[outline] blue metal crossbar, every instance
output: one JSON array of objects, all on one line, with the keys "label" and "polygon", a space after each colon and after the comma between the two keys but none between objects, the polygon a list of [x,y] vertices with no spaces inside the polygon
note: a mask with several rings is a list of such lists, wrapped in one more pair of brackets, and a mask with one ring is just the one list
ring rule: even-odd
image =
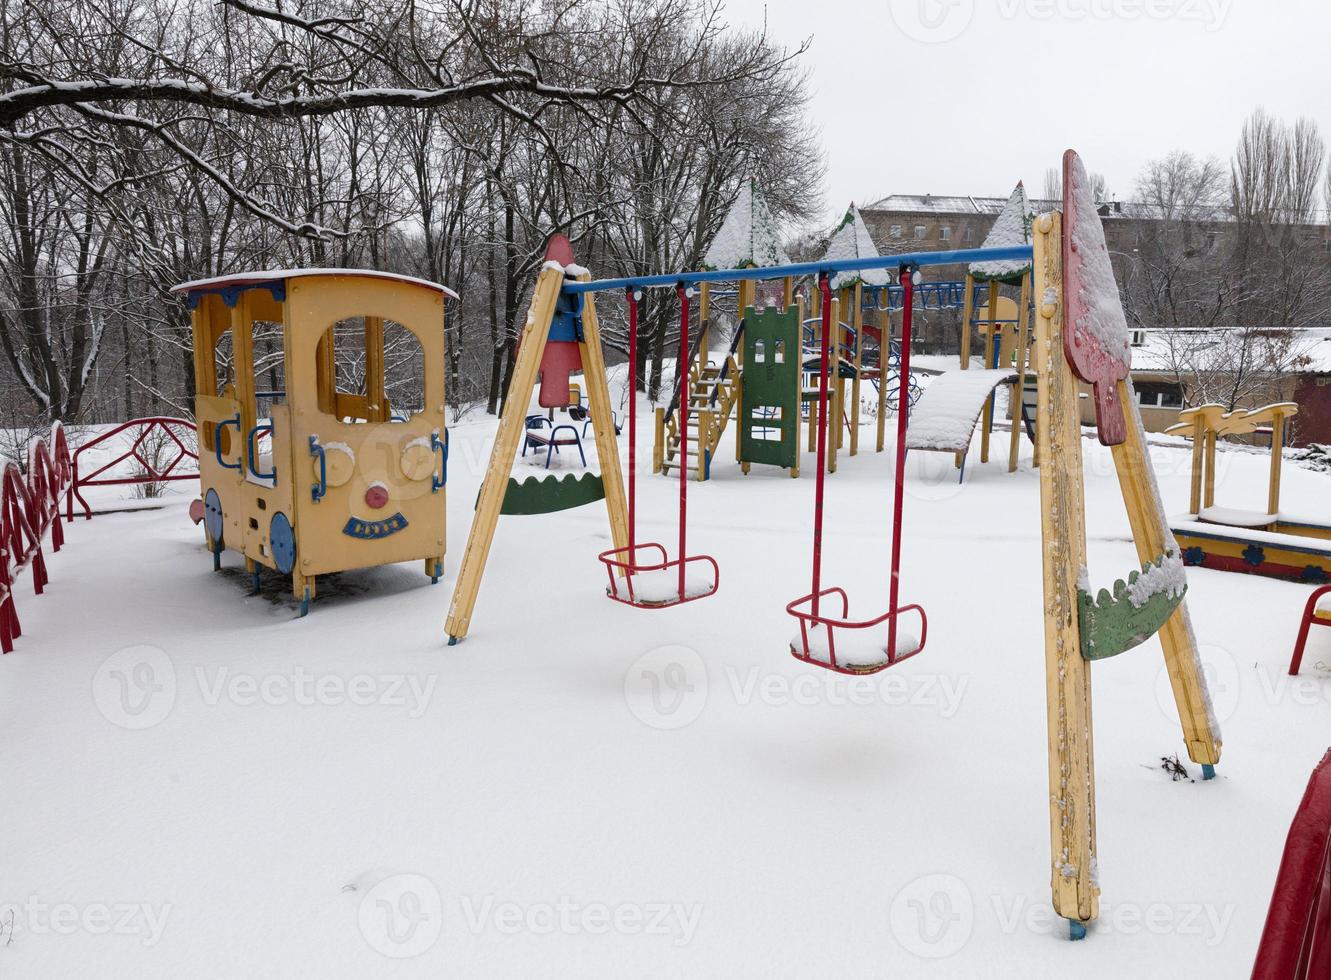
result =
[{"label": "blue metal crossbar", "polygon": [[618,290],[673,287],[708,282],[730,282],[744,280],[766,280],[872,269],[894,269],[906,266],[954,265],[988,261],[1033,261],[1033,248],[1028,245],[994,248],[983,248],[938,252],[908,253],[870,258],[856,258],[744,269],[698,271],[582,282],[567,280],[562,292],[572,295]]}]

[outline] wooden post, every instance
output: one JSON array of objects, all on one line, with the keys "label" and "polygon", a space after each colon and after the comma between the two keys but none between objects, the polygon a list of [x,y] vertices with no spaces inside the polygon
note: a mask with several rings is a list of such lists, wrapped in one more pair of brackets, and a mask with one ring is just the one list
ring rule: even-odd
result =
[{"label": "wooden post", "polygon": [[1205,454],[1203,507],[1210,507],[1214,505],[1216,448],[1217,436],[1217,431],[1208,425],[1205,436]]},{"label": "wooden post", "polygon": [[876,452],[880,453],[884,451],[885,439],[888,376],[886,370],[892,336],[892,327],[889,298],[887,310],[881,311],[877,318],[880,331],[877,414],[876,423]]},{"label": "wooden post", "polygon": [[655,435],[653,449],[653,473],[658,474],[662,472],[664,460],[666,438],[665,409],[659,406],[655,408],[654,419],[654,429]]},{"label": "wooden post", "polygon": [[974,315],[974,280],[972,275],[968,272],[965,279],[965,293],[963,299],[962,325],[960,343],[960,366],[961,370],[967,370],[970,365],[972,343],[971,339],[972,319]]},{"label": "wooden post", "polygon": [[[1159,636],[1189,756],[1196,763],[1214,766],[1219,761],[1221,749],[1219,733],[1210,715],[1205,681],[1185,600],[1177,608],[1159,632]],[[1160,513],[1155,476],[1147,455],[1144,432],[1127,381],[1119,381],[1119,397],[1127,422],[1127,441],[1111,448],[1139,560],[1156,562],[1175,543],[1168,529],[1166,514]]]},{"label": "wooden post", "polygon": [[382,317],[364,316],[365,375],[364,387],[367,404],[367,422],[387,422],[390,417],[390,410],[385,393],[384,336],[384,325]]},{"label": "wooden post", "polygon": [[1086,561],[1085,524],[1077,382],[1063,354],[1061,302],[1043,302],[1045,295],[1062,296],[1061,215],[1046,214],[1037,219],[1034,252],[1037,297],[1042,297],[1036,322],[1036,366],[1039,394],[1037,434],[1045,464],[1040,471],[1042,526],[1051,848],[1051,885],[1054,910],[1065,919],[1087,922],[1097,917],[1095,793],[1089,663],[1082,657],[1078,602],[1078,577]]},{"label": "wooden post", "polygon": [[700,327],[699,362],[700,368],[705,368],[709,361],[710,337],[711,330],[710,315],[710,289],[708,283],[704,282],[699,285],[699,311],[698,315]]},{"label": "wooden post", "polygon": [[[451,643],[466,637],[505,494],[527,411],[564,276],[560,268],[546,268],[541,271],[533,295],[530,312],[522,331],[519,349],[493,448],[478,498],[472,523],[445,625]],[[593,420],[599,453],[605,430]],[[618,452],[615,448],[610,454],[618,470]],[[602,459],[601,464],[604,468],[610,460]],[[607,497],[611,488],[606,480]]]},{"label": "wooden post", "polygon": [[1011,434],[1009,454],[1009,472],[1016,472],[1018,465],[1022,419],[1022,406],[1026,381],[1029,343],[1028,330],[1028,310],[1030,302],[1031,274],[1029,271],[1022,276],[1016,337],[1016,357],[1015,366],[1018,376],[1013,388],[1010,410],[1011,426]]},{"label": "wooden post", "polygon": [[857,282],[854,288],[852,322],[856,340],[853,377],[849,419],[851,427],[849,441],[849,456],[855,456],[858,451],[858,437],[860,425],[860,409],[861,377],[863,365],[863,330],[862,303],[862,284]]},{"label": "wooden post", "polygon": [[[583,339],[578,343],[586,390],[613,545],[617,550],[628,546],[627,501],[602,345],[599,334],[599,322],[592,293],[584,295],[582,315]],[[589,272],[583,272],[578,281],[589,281],[591,277]],[[511,467],[512,450],[507,458]]]},{"label": "wooden post", "polygon": [[1202,488],[1205,465],[1206,422],[1204,413],[1198,412],[1194,418],[1190,499],[1190,512],[1195,518],[1200,512],[1202,505]]},{"label": "wooden post", "polygon": [[[984,368],[988,370],[994,366],[993,361],[996,341],[997,323],[997,305],[999,285],[996,281],[990,281],[988,292],[988,329],[985,340]],[[980,463],[987,463],[989,459],[989,449],[995,398],[992,391],[985,402],[981,417],[981,442]]]},{"label": "wooden post", "polygon": [[1278,515],[1279,511],[1280,489],[1285,417],[1282,411],[1277,410],[1272,420],[1271,455],[1268,500],[1268,513]]},{"label": "wooden post", "polygon": [[840,309],[840,298],[834,295],[831,301],[830,329],[831,333],[831,354],[829,366],[830,382],[828,416],[826,423],[828,427],[827,446],[827,473],[836,473],[838,438],[841,428],[842,408],[840,396],[841,387],[838,383],[840,357],[839,353],[841,332],[839,319]]},{"label": "wooden post", "polygon": [[702,482],[706,479],[707,461],[707,449],[711,436],[713,411],[706,409],[702,409],[696,412],[698,420],[696,478],[698,482]]}]

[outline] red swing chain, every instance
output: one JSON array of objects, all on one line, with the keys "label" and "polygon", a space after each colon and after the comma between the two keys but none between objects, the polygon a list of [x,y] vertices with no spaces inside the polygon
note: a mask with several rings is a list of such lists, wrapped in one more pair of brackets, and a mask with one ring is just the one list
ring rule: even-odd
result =
[{"label": "red swing chain", "polygon": [[826,272],[820,272],[818,280],[822,309],[822,330],[820,352],[818,411],[819,424],[817,430],[816,453],[815,502],[814,512],[811,602],[811,612],[815,619],[819,616],[825,480],[828,426],[827,411],[829,392],[829,341],[831,330],[831,287]]},{"label": "red swing chain", "polygon": [[631,560],[635,554],[636,536],[636,418],[637,384],[638,294],[631,286],[627,291],[628,313],[629,408],[628,417],[629,434],[628,439],[628,554]]},{"label": "red swing chain", "polygon": [[[899,595],[902,518],[904,506],[904,471],[908,417],[908,392],[913,311],[914,269],[907,266],[901,270],[900,279],[903,290],[903,306],[896,455],[894,479],[889,611],[887,651],[890,661],[897,657],[897,615]],[[815,621],[819,617],[824,506],[828,431],[829,369],[829,353],[833,323],[830,282],[826,273],[819,273],[819,288],[822,305],[822,334],[820,347],[817,444],[816,451],[817,468],[816,475],[810,612]],[[890,345],[890,328],[886,342]]]},{"label": "red swing chain", "polygon": [[680,435],[678,464],[680,483],[679,543],[677,557],[679,561],[678,572],[678,593],[681,600],[685,599],[685,570],[687,514],[688,457],[689,436],[688,432],[690,388],[689,379],[689,300],[684,284],[680,283],[675,287],[681,306],[679,369],[680,375],[679,391]]},{"label": "red swing chain", "polygon": [[[889,620],[888,656],[894,660],[897,655],[897,617],[895,613],[898,607],[904,485],[904,467],[906,455],[906,439],[909,409],[909,388],[915,268],[903,267],[900,272],[903,300],[901,352],[899,367],[899,386],[896,454],[894,481],[893,528],[891,560],[890,599],[889,609],[893,614]],[[880,350],[880,366],[883,357]]]}]

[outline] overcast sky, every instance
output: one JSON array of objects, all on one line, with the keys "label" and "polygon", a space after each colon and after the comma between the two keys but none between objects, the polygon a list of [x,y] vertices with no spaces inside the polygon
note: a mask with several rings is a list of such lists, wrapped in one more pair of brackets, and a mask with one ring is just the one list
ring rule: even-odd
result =
[{"label": "overcast sky", "polygon": [[1042,191],[1046,167],[1058,166],[1063,148],[1078,148],[1089,170],[1104,172],[1111,192],[1128,199],[1143,162],[1177,148],[1229,160],[1244,118],[1259,104],[1279,117],[1312,116],[1331,140],[1331,66],[1326,51],[1331,32],[1331,4],[1314,0],[770,0],[728,0],[727,17],[731,25],[759,27],[765,15],[772,37],[789,46],[811,36],[812,114],[829,156],[825,208],[829,220],[850,202],[865,203],[890,193],[1006,195],[1020,177],[1034,196]]}]

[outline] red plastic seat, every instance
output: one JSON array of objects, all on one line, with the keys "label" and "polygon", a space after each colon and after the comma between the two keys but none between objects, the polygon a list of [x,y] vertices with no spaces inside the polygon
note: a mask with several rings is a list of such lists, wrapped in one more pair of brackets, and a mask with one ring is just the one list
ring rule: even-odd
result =
[{"label": "red plastic seat", "polygon": [[606,595],[617,601],[640,608],[665,608],[708,597],[716,592],[719,586],[719,566],[711,556],[703,555],[671,560],[664,546],[657,543],[642,543],[634,546],[602,552],[598,557],[607,567],[609,578]]},{"label": "red plastic seat", "polygon": [[[927,639],[927,619],[922,607],[917,604],[907,605],[868,620],[852,621],[848,619],[849,601],[846,592],[837,586],[817,593],[819,603],[833,596],[840,598],[840,615],[836,618],[814,612],[814,593],[792,601],[786,611],[800,621],[800,634],[790,641],[791,653],[796,659],[841,673],[861,675],[877,673],[914,656],[924,649]],[[913,611],[919,618],[918,632],[910,633],[901,630],[900,615]],[[897,629],[892,628],[895,619]]]}]

